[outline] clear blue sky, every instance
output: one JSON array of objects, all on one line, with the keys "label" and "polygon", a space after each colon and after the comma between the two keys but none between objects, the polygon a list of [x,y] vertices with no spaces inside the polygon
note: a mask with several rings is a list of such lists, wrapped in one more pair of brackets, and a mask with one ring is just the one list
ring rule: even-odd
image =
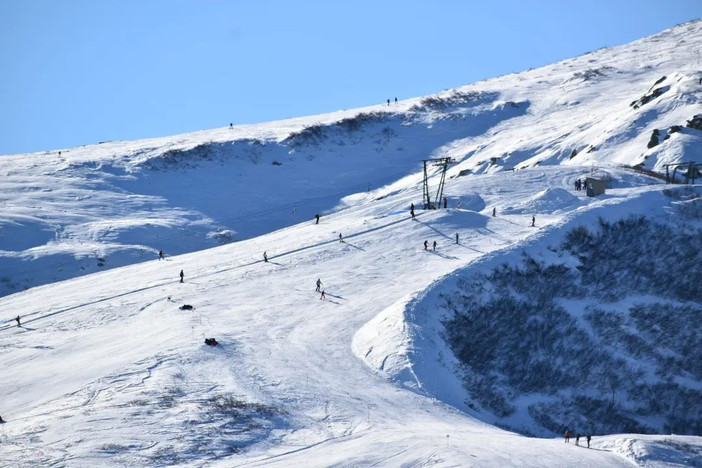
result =
[{"label": "clear blue sky", "polygon": [[371,0],[276,1],[82,0],[0,0],[0,154],[57,149],[108,140],[156,137],[241,123],[251,123],[320,113],[382,102],[386,99],[414,97],[504,74],[541,66],[603,47],[625,43],[702,16],[702,0],[591,0],[393,1]]}]

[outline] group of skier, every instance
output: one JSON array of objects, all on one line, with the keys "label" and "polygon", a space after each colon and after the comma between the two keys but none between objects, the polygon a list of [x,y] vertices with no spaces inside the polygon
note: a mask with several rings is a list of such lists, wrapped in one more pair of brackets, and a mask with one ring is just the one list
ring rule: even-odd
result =
[{"label": "group of skier", "polygon": [[574,186],[576,191],[580,191],[584,189],[586,190],[587,188],[587,181],[583,181],[579,178],[574,182]]},{"label": "group of skier", "polygon": [[[564,439],[565,443],[569,443],[571,435],[571,433],[567,428],[564,434]],[[585,437],[586,439],[587,444],[587,448],[590,448],[591,438],[591,434],[588,433]],[[580,434],[576,432],[575,437],[575,445],[579,445],[580,440],[581,436]]]}]

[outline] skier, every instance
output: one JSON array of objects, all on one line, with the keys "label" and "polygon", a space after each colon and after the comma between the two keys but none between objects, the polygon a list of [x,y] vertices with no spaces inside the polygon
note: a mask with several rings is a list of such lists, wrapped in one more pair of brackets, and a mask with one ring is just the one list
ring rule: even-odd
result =
[{"label": "skier", "polygon": [[315,224],[319,224],[320,215],[319,214],[315,214],[315,218],[316,220]]},{"label": "skier", "polygon": [[496,209],[494,206],[492,212],[492,217],[496,217]]},{"label": "skier", "polygon": [[437,242],[435,240],[433,243],[433,251],[435,251],[437,246]]},{"label": "skier", "polygon": [[447,197],[444,197],[444,209],[448,208],[447,207]]},{"label": "skier", "polygon": [[266,251],[265,250],[263,254],[264,262],[268,262],[268,259]]},{"label": "skier", "polygon": [[460,201],[458,201],[457,206],[458,209],[461,209],[462,207],[462,205]]},{"label": "skier", "polygon": [[457,233],[455,234],[456,244],[459,244],[459,234]]},{"label": "skier", "polygon": [[570,431],[566,429],[565,433],[564,434],[565,443],[569,443],[570,435],[571,435]]},{"label": "skier", "polygon": [[343,238],[341,233],[339,233],[339,240],[340,242],[344,242]]},{"label": "skier", "polygon": [[579,446],[579,441],[580,437],[579,433],[576,433],[575,440],[575,445],[578,446]]},{"label": "skier", "polygon": [[415,219],[415,210],[414,203],[411,203],[410,210],[411,218],[414,219]]},{"label": "skier", "polygon": [[229,128],[232,129],[233,129],[233,123],[230,123],[230,124]]},{"label": "skier", "polygon": [[318,279],[316,282],[316,292],[320,292],[321,286],[322,284],[321,279]]},{"label": "skier", "polygon": [[424,249],[425,251],[428,250],[428,242],[426,239],[424,242]]},{"label": "skier", "polygon": [[182,269],[180,272],[180,283],[184,283],[184,272]]},{"label": "skier", "polygon": [[587,445],[588,448],[590,448],[591,436],[592,435],[588,433],[586,437]]},{"label": "skier", "polygon": [[322,290],[320,298],[320,300],[325,300],[326,298],[325,292],[326,291]]},{"label": "skier", "polygon": [[165,258],[164,255],[163,251],[161,250],[160,249],[158,256],[159,254],[159,261]]},{"label": "skier", "polygon": [[19,327],[21,326],[20,321],[20,316],[18,315],[15,319],[17,322],[17,326]]},{"label": "skier", "polygon": [[535,217],[533,214],[531,222],[531,227],[535,227]]},{"label": "skier", "polygon": [[389,107],[390,103],[390,99],[387,99],[387,104]]},{"label": "skier", "polygon": [[396,96],[394,100],[396,104],[398,101],[397,97]]}]

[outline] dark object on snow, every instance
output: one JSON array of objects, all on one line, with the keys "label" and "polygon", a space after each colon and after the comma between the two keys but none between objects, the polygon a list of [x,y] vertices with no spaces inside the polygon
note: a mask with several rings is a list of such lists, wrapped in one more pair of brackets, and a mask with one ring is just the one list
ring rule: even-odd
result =
[{"label": "dark object on snow", "polygon": [[606,185],[606,181],[601,179],[597,179],[588,177],[585,182],[586,194],[587,196],[592,197],[600,195],[605,193]]},{"label": "dark object on snow", "polygon": [[205,340],[205,344],[209,346],[217,346],[218,344],[218,342],[213,338],[206,338]]},{"label": "dark object on snow", "polygon": [[428,250],[428,242],[426,239],[424,242],[424,249],[425,251]]},{"label": "dark object on snow", "polygon": [[702,130],[702,114],[697,114],[690,120],[686,122],[686,127],[691,128],[698,130]]},{"label": "dark object on snow", "polygon": [[445,196],[443,201],[444,203],[444,209],[448,208],[447,207],[447,199]]},{"label": "dark object on snow", "polygon": [[277,166],[283,166],[281,165],[283,164],[278,161],[274,161],[273,160],[272,165]]},{"label": "dark object on snow", "polygon": [[591,436],[589,433],[586,437],[587,443],[587,447],[590,448]]},{"label": "dark object on snow", "polygon": [[456,244],[459,244],[459,234],[457,233],[455,234]]},{"label": "dark object on snow", "polygon": [[660,134],[658,129],[654,129],[651,136],[650,140],[647,145],[647,148],[652,148],[658,145],[659,143],[659,134]]},{"label": "dark object on snow", "polygon": [[0,423],[4,423],[5,422],[1,416],[0,417]]},{"label": "dark object on snow", "polygon": [[268,259],[266,251],[265,250],[263,254],[264,262],[268,262]]},{"label": "dark object on snow", "polygon": [[326,295],[324,290],[323,289],[320,296],[320,300],[324,300],[326,299]]},{"label": "dark object on snow", "polygon": [[191,305],[187,304],[184,304],[178,308],[181,310],[192,310],[195,308]]},{"label": "dark object on snow", "polygon": [[166,258],[164,256],[164,255],[163,251],[160,250],[158,256],[159,254],[159,260]]},{"label": "dark object on snow", "polygon": [[184,281],[184,272],[185,271],[181,270],[179,275],[180,277],[180,283],[183,283]]},{"label": "dark object on snow", "polygon": [[17,326],[20,327],[20,316],[18,315],[15,319],[17,322]]},{"label": "dark object on snow", "polygon": [[575,439],[575,445],[578,445],[579,446],[580,435],[578,434],[576,434]]},{"label": "dark object on snow", "polygon": [[492,212],[492,217],[495,217],[496,215],[496,209],[494,206]]},{"label": "dark object on snow", "polygon": [[318,279],[316,283],[316,292],[320,292],[320,289],[322,284],[321,279]]},{"label": "dark object on snow", "polygon": [[320,215],[319,214],[315,214],[315,218],[316,220],[315,224],[319,224]]},{"label": "dark object on snow", "polygon": [[535,217],[533,214],[531,221],[531,227],[535,227]]},{"label": "dark object on snow", "polygon": [[435,241],[433,241],[433,250],[435,251],[437,246],[437,242]]},{"label": "dark object on snow", "polygon": [[569,443],[570,436],[571,434],[569,430],[566,430],[564,434],[565,443]]}]

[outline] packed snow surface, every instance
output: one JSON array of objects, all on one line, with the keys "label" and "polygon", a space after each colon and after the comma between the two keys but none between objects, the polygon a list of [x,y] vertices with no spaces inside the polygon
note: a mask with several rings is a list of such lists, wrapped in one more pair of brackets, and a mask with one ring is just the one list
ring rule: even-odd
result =
[{"label": "packed snow surface", "polygon": [[[42,154],[0,157],[0,274],[5,296],[0,299],[0,396],[0,458],[10,466],[611,466],[672,466],[701,464],[702,438],[691,436],[595,435],[591,449],[555,438],[533,438],[500,429],[463,409],[466,395],[453,371],[451,352],[436,333],[441,321],[423,299],[458,270],[511,258],[582,220],[662,211],[662,181],[618,166],[645,163],[649,169],[660,169],[661,161],[700,160],[700,136],[694,129],[676,132],[658,148],[645,148],[652,129],[682,124],[699,111],[699,66],[693,53],[702,46],[699,20],[622,47],[607,49],[536,70],[490,80],[425,99],[281,122],[208,131],[155,140],[114,142]],[[422,210],[422,158],[453,157],[446,186],[448,209]],[[591,198],[573,190],[575,180],[598,172],[613,181],[605,197]],[[663,74],[666,91],[636,108],[629,104],[645,95]],[[439,174],[431,167],[430,187],[436,191]],[[410,202],[417,206],[416,221],[409,216]],[[203,342],[212,336],[220,343],[213,348]],[[157,251],[166,250],[166,260],[157,260]],[[317,278],[326,297],[315,291]]]}]

